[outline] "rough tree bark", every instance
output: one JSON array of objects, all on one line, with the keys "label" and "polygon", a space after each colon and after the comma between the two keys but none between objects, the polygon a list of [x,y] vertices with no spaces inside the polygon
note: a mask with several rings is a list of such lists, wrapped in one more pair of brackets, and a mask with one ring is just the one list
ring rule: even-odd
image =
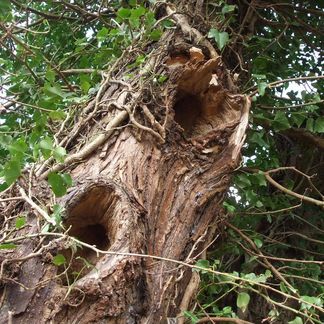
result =
[{"label": "rough tree bark", "polygon": [[[100,253],[85,247],[73,251],[61,237],[43,237],[44,253],[22,260],[23,256],[33,251],[40,239],[28,238],[9,261],[3,263],[2,275],[15,273],[14,280],[7,282],[1,315],[1,323],[35,323],[162,323],[177,318],[178,323],[182,323],[181,312],[189,307],[199,282],[198,275],[188,267],[167,260],[172,259],[194,264],[202,255],[215,234],[221,230],[222,222],[226,217],[222,208],[222,203],[229,186],[231,173],[238,166],[248,120],[249,99],[237,93],[233,80],[216,51],[195,27],[190,18],[164,5],[159,10],[159,19],[168,14],[176,23],[178,28],[166,31],[159,42],[146,45],[142,50],[148,55],[145,67],[130,66],[136,57],[140,41],[134,43],[131,49],[119,59],[107,75],[95,99],[90,102],[74,127],[66,144],[71,153],[64,164],[41,167],[33,179],[34,189],[52,170],[69,169],[75,184],[59,202],[65,209],[64,223],[69,235],[109,253]],[[57,253],[63,253],[71,262],[66,276],[54,277],[64,270],[51,264],[51,257]],[[13,211],[29,210],[30,224],[29,234],[39,232],[39,221],[28,205],[19,203]],[[95,266],[84,269],[81,257]],[[79,273],[77,281],[70,286],[74,271]],[[155,80],[161,75],[167,76],[167,81],[160,83]],[[41,186],[40,196],[46,199],[47,189]],[[178,1],[177,11],[181,12],[183,1]],[[158,259],[135,254],[158,256]]]}]

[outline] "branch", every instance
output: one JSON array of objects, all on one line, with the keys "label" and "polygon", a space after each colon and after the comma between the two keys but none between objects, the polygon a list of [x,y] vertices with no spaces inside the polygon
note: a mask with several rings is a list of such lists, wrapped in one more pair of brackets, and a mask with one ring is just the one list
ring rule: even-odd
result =
[{"label": "branch", "polygon": [[[275,81],[268,84],[267,83],[267,88],[274,88],[283,83],[295,81],[312,80],[319,80],[324,78],[324,76],[307,76],[303,77],[297,77],[280,80]],[[248,96],[252,97],[258,93],[259,91],[260,90],[255,90]]]},{"label": "branch", "polygon": [[324,150],[324,138],[317,136],[309,132],[304,129],[292,128],[288,129],[288,130],[281,132],[290,137],[293,137],[297,139],[301,139],[304,140],[305,144],[309,144],[313,146],[315,146],[321,149],[322,150]]},{"label": "branch", "polygon": [[55,226],[56,224],[54,220],[50,218],[46,211],[45,211],[40,207],[32,201],[32,199],[28,197],[25,191],[21,186],[19,189],[19,191],[23,199],[34,209],[43,217],[46,221]]},{"label": "branch", "polygon": [[47,19],[52,20],[57,20],[66,19],[70,20],[75,21],[79,19],[78,17],[63,16],[64,13],[60,15],[56,15],[48,12],[39,11],[31,7],[27,6],[26,6],[15,0],[9,0],[20,9],[22,9],[26,11],[29,11],[33,13],[41,16]]},{"label": "branch", "polygon": [[270,175],[270,173],[274,173],[280,171],[289,169],[297,172],[300,173],[308,178],[309,176],[306,175],[302,173],[293,167],[282,167],[275,169],[264,172],[264,174],[267,180],[274,186],[285,193],[292,196],[307,202],[314,204],[323,208],[324,208],[324,201],[322,201],[303,195],[297,193],[284,187],[274,180]]},{"label": "branch", "polygon": [[263,109],[272,109],[279,110],[283,109],[298,108],[310,105],[314,105],[319,104],[324,102],[324,100],[319,100],[321,101],[316,101],[304,103],[303,104],[291,105],[281,107],[273,106],[257,105],[256,107]]},{"label": "branch", "polygon": [[222,322],[226,322],[226,323],[230,322],[240,324],[253,324],[253,323],[239,319],[240,318],[236,318],[218,317],[204,317],[200,319],[195,323],[209,323],[212,321],[213,323]]},{"label": "branch", "polygon": [[40,175],[40,179],[45,179],[50,172],[55,172],[61,170],[66,167],[87,157],[92,153],[108,139],[112,134],[115,128],[123,122],[128,116],[128,112],[124,110],[114,117],[110,123],[106,126],[106,132],[97,136],[93,141],[86,145],[78,152],[69,156],[65,159],[64,163],[57,164],[42,174]]}]

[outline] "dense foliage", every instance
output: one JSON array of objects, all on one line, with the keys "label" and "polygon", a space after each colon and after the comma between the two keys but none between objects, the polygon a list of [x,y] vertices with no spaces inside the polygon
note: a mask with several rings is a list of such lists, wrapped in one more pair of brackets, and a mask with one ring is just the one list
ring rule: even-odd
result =
[{"label": "dense foliage", "polygon": [[[324,123],[322,94],[324,86],[321,65],[323,10],[320,1],[244,1],[206,0],[203,9],[205,17],[192,17],[190,11],[182,10],[202,28],[221,54],[225,64],[237,81],[238,92],[251,95],[253,104],[242,164],[233,177],[233,185],[224,206],[231,216],[225,232],[215,240],[208,253],[208,260],[200,260],[197,265],[203,280],[195,308],[185,314],[195,323],[202,317],[240,317],[257,323],[266,318],[268,322],[299,324],[304,323],[321,323],[323,319],[323,285],[322,281],[324,230],[323,222],[324,196]],[[158,40],[165,29],[173,28],[172,17],[160,20],[154,14],[158,1],[50,1],[0,0],[0,178],[0,190],[6,193],[26,171],[41,172],[33,169],[33,165],[63,160],[74,145],[68,130],[87,103],[100,89],[103,77],[122,54],[140,43],[149,46]],[[48,181],[53,191],[53,219],[59,223],[59,206],[55,205],[55,198],[64,195],[72,180],[68,173],[57,172],[49,174]],[[1,248],[14,248],[4,231]],[[133,64],[137,66],[145,65],[145,56],[139,54]],[[26,219],[21,215],[16,221],[16,230],[25,225]],[[152,82],[164,82],[164,76],[153,76]]]}]

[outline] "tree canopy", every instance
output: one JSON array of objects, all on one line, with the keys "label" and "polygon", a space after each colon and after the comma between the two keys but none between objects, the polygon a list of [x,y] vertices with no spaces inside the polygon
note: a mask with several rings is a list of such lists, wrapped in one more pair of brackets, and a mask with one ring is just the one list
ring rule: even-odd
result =
[{"label": "tree canopy", "polygon": [[[277,0],[262,1],[254,0],[198,0],[179,6],[177,1],[170,1],[169,5],[186,16],[211,43],[222,58],[225,67],[235,81],[233,87],[237,92],[250,96],[252,103],[246,141],[242,151],[242,164],[234,173],[224,207],[227,213],[226,228],[210,245],[206,259],[198,260],[196,269],[201,277],[200,290],[194,307],[184,314],[194,323],[225,317],[260,322],[297,324],[323,322],[323,311],[324,173],[324,133],[322,57],[323,39],[323,1]],[[20,230],[29,224],[24,214],[10,218],[17,202],[12,194],[21,179],[28,182],[28,174],[46,175],[50,189],[44,189],[44,196],[51,196],[51,204],[44,213],[45,220],[41,231],[53,233],[59,232],[63,210],[56,199],[65,195],[72,182],[68,168],[48,169],[53,166],[63,164],[82,142],[75,140],[82,128],[86,106],[94,98],[100,100],[100,94],[106,89],[105,79],[122,59],[128,57],[128,77],[132,79],[137,68],[146,70],[148,59],[147,51],[160,41],[164,31],[178,29],[173,13],[164,13],[166,2],[133,0],[126,1],[62,0],[31,1],[0,0],[0,185],[1,235],[0,248],[6,252],[16,248],[20,241],[15,241]],[[168,82],[165,74],[151,74],[145,77],[153,88]],[[67,260],[59,253],[52,262],[61,267]],[[86,118],[95,118],[98,103],[95,99],[94,109]],[[20,188],[20,195],[34,204],[24,189]],[[36,201],[41,205],[43,197],[36,197]],[[4,284],[7,279],[0,273]]]}]

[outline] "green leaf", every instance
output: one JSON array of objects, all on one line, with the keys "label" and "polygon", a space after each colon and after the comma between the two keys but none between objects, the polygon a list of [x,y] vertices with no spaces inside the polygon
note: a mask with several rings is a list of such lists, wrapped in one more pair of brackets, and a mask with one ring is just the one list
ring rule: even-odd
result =
[{"label": "green leaf", "polygon": [[54,193],[57,197],[59,197],[63,196],[66,192],[66,184],[62,176],[56,173],[50,173],[48,176],[48,181]]},{"label": "green leaf", "polygon": [[268,84],[269,83],[263,82],[259,82],[257,83],[258,89],[258,93],[259,91],[260,96],[264,96],[266,88],[267,88]]},{"label": "green leaf", "polygon": [[314,132],[323,133],[324,133],[324,117],[320,117],[316,119],[314,126]]},{"label": "green leaf", "polygon": [[46,78],[51,84],[55,82],[55,72],[53,70],[49,69],[47,69],[45,76]]},{"label": "green leaf", "polygon": [[208,37],[210,38],[214,38],[214,39],[216,42],[219,49],[222,50],[224,46],[228,43],[229,39],[229,36],[227,32],[221,32],[216,29],[213,28],[209,30]]},{"label": "green leaf", "polygon": [[61,147],[56,147],[53,151],[53,155],[55,159],[59,162],[63,162],[66,155],[66,151],[65,148]]},{"label": "green leaf", "polygon": [[223,207],[230,213],[234,213],[236,209],[236,207],[232,205],[225,201],[223,203]]},{"label": "green leaf", "polygon": [[[317,306],[322,307],[323,305],[323,303],[321,299],[322,298],[310,296],[301,296],[301,300],[308,302],[306,305],[306,303],[302,303],[301,308],[301,310],[308,309],[310,309],[314,306],[310,305],[311,304],[313,304]],[[310,304],[308,304],[309,302]]]},{"label": "green leaf", "polygon": [[3,172],[4,177],[6,182],[8,186],[15,182],[18,177],[20,176],[21,172],[21,167],[19,162],[15,160],[10,160],[12,161],[7,162],[4,167]]},{"label": "green leaf", "polygon": [[313,132],[314,130],[314,119],[312,118],[308,118],[306,122],[306,128],[308,131]]},{"label": "green leaf", "polygon": [[56,110],[49,113],[50,120],[51,118],[54,121],[64,120],[66,117],[66,113],[62,111],[58,110]]},{"label": "green leaf", "polygon": [[127,19],[131,14],[131,10],[126,8],[120,8],[117,12],[117,16],[123,19]]},{"label": "green leaf", "polygon": [[1,0],[0,3],[0,16],[2,19],[0,20],[6,21],[10,21],[12,17],[11,15],[11,11],[12,9],[11,4],[9,0]]},{"label": "green leaf", "polygon": [[12,243],[3,243],[1,244],[0,245],[0,249],[14,249],[18,246]]},{"label": "green leaf", "polygon": [[59,97],[64,98],[66,96],[62,90],[59,84],[53,84],[53,86],[49,86],[51,85],[47,83],[44,87],[45,92],[50,95]]},{"label": "green leaf", "polygon": [[225,4],[222,9],[222,13],[225,14],[231,12],[232,12],[236,9],[236,5],[231,5]]},{"label": "green leaf", "polygon": [[264,245],[263,244],[262,240],[261,240],[257,238],[253,240],[255,244],[258,248],[260,248]]},{"label": "green leaf", "polygon": [[241,312],[245,312],[245,310],[246,310],[250,300],[250,297],[248,293],[242,292],[243,293],[239,293],[237,297],[237,303],[236,301],[237,307],[238,307],[243,311]]},{"label": "green leaf", "polygon": [[16,220],[15,225],[16,229],[20,229],[21,228],[26,224],[26,218],[24,217],[18,217]]},{"label": "green leaf", "polygon": [[58,225],[60,224],[62,220],[62,216],[64,209],[64,207],[60,205],[56,204],[53,207],[53,212],[50,217],[54,219],[57,226]]},{"label": "green leaf", "polygon": [[288,293],[289,291],[286,286],[283,282],[280,282],[280,290],[285,293]]},{"label": "green leaf", "polygon": [[302,124],[306,118],[305,114],[303,113],[292,113],[291,118],[293,121],[297,126],[299,128]]},{"label": "green leaf", "polygon": [[70,175],[71,174],[65,173],[61,175],[67,187],[68,187],[72,186],[73,182],[72,183],[72,179]]},{"label": "green leaf", "polygon": [[106,27],[103,27],[103,28],[99,30],[96,36],[98,40],[98,41],[102,41],[105,40],[108,35],[109,31]]},{"label": "green leaf", "polygon": [[276,130],[282,130],[290,128],[290,123],[284,112],[280,111],[278,111],[275,116],[273,124]]},{"label": "green leaf", "polygon": [[[201,268],[208,269],[210,268],[210,264],[208,260],[201,259],[197,261],[195,265],[196,266]],[[202,271],[200,272],[204,273],[206,272],[201,269],[198,269],[194,268],[193,271],[198,271],[196,272]]]},{"label": "green leaf", "polygon": [[149,35],[150,39],[153,41],[158,41],[160,38],[162,34],[162,32],[160,30],[156,29],[152,31],[151,32]]},{"label": "green leaf", "polygon": [[17,140],[15,143],[11,144],[8,148],[12,153],[23,153],[27,151],[28,147],[24,139],[20,138],[22,139]]},{"label": "green leaf", "polygon": [[293,320],[288,322],[288,324],[303,324],[303,320],[299,317],[298,316]]},{"label": "green leaf", "polygon": [[189,311],[185,311],[184,310],[183,315],[186,317],[190,319],[192,324],[194,324],[198,322],[199,320],[199,318],[191,312]]},{"label": "green leaf", "polygon": [[259,131],[257,132],[253,132],[249,139],[250,142],[255,143],[262,147],[269,147],[269,145],[264,139],[265,135],[263,131]]},{"label": "green leaf", "polygon": [[48,137],[44,138],[46,139],[41,140],[39,144],[40,148],[44,149],[45,150],[52,150],[53,148],[53,144],[52,140]]},{"label": "green leaf", "polygon": [[253,174],[251,178],[256,180],[255,182],[260,186],[265,186],[265,187],[267,186],[267,182],[263,172],[259,172],[258,174]]},{"label": "green leaf", "polygon": [[57,255],[53,257],[52,263],[57,266],[60,266],[66,263],[66,257],[65,259],[64,255],[60,254],[57,254]]}]

